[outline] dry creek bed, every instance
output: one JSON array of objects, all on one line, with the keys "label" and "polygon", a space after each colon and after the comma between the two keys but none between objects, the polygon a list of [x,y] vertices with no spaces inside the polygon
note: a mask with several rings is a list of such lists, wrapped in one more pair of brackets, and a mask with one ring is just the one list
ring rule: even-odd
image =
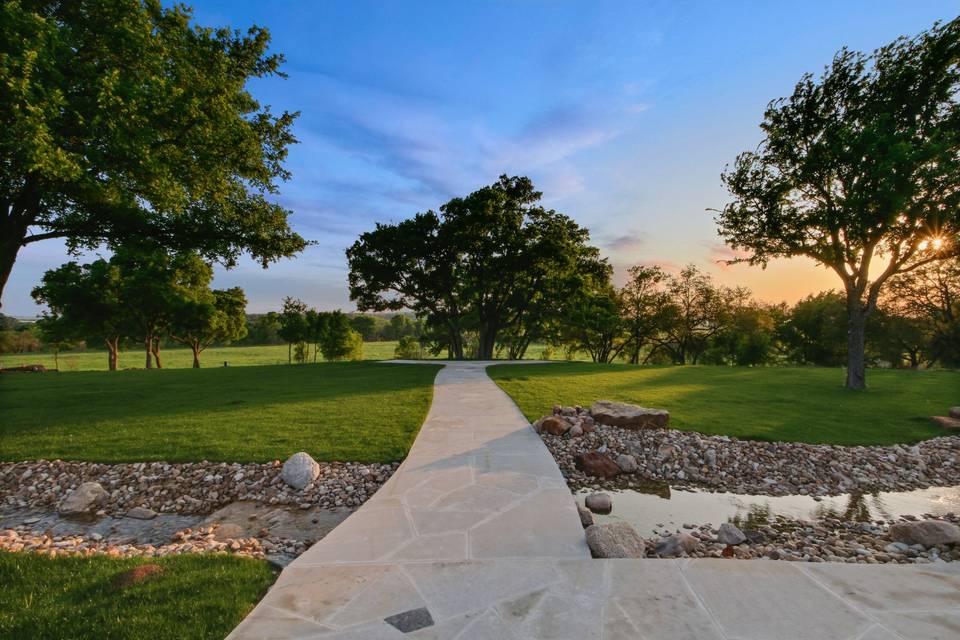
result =
[{"label": "dry creek bed", "polygon": [[[225,552],[268,559],[284,566],[329,531],[366,500],[388,479],[400,464],[319,463],[318,478],[300,491],[281,480],[282,462],[239,464],[201,462],[176,464],[159,462],[120,464],[40,461],[0,464],[0,550],[35,552],[53,556],[104,554],[114,556],[148,557],[197,552]],[[95,512],[77,517],[57,514],[57,507],[69,493],[86,482],[98,482],[110,496]]]},{"label": "dry creek bed", "polygon": [[[911,445],[848,447],[799,443],[750,441],[656,427],[634,429],[603,424],[595,420],[587,408],[555,406],[553,414],[535,422],[535,428],[556,460],[572,492],[632,490],[658,482],[675,488],[774,496],[807,495],[817,499],[824,496],[893,491],[960,485],[960,437],[949,435]],[[747,540],[733,546],[718,541],[718,529],[712,524],[684,523],[682,528],[661,531],[659,537],[643,538],[643,557],[731,557],[820,562],[824,561],[866,563],[921,563],[960,560],[960,546],[955,543],[935,545],[906,544],[890,538],[890,525],[917,519],[911,516],[862,522],[829,516],[814,521],[775,516],[764,522],[740,523]],[[540,426],[549,417],[561,419],[571,427],[564,434],[550,434]],[[936,518],[960,526],[959,514],[949,513]],[[584,464],[584,454],[592,454],[592,462],[600,464]],[[685,545],[663,544],[683,539]],[[616,515],[616,497],[612,509]]]}]

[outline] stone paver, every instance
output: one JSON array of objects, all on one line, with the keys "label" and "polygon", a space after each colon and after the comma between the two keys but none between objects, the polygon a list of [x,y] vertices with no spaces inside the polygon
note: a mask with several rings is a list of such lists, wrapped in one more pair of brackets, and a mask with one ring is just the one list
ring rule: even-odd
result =
[{"label": "stone paver", "polygon": [[264,599],[229,637],[235,640],[285,638],[348,639],[492,639],[567,638],[609,640],[845,638],[867,640],[960,638],[960,570],[949,566],[882,566],[722,560],[591,560],[572,498],[552,457],[514,404],[485,374],[486,363],[449,363],[437,376],[432,407],[407,459],[387,483],[366,504],[284,570]]}]

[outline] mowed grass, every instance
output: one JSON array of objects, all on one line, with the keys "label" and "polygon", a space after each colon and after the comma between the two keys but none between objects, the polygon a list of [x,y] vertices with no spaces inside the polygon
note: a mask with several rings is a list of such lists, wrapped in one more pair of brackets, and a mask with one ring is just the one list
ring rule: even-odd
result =
[{"label": "mowed grass", "polygon": [[[53,353],[41,352],[0,355],[0,367],[12,367],[35,364],[41,364],[48,368],[58,367],[61,372],[86,371],[105,371],[107,367],[107,352],[99,349],[61,352],[56,360]],[[286,345],[259,345],[255,346],[229,346],[208,348],[201,355],[201,367],[206,368],[222,367],[225,361],[231,366],[250,366],[288,364],[288,350]],[[192,353],[189,349],[171,346],[160,351],[163,368],[192,368]],[[363,360],[384,360],[393,359],[397,341],[363,343]],[[145,367],[144,350],[137,348],[120,351],[117,364],[120,369]]]},{"label": "mowed grass", "polygon": [[[266,561],[223,555],[202,554],[175,556],[149,560],[112,558],[103,556],[50,558],[30,553],[0,553],[0,638],[121,640],[126,639],[222,639],[237,625],[263,595],[276,577]],[[114,583],[119,575],[137,565],[150,562],[163,566],[163,573],[141,583],[121,588]]]},{"label": "mowed grass", "polygon": [[960,372],[939,370],[929,371],[870,370],[867,374],[869,389],[863,393],[844,389],[844,370],[825,368],[745,368],[700,366],[658,367],[561,363],[555,364],[488,368],[489,375],[515,400],[530,421],[550,412],[553,404],[590,406],[596,400],[609,399],[669,410],[672,428],[751,439],[847,445],[884,445],[915,442],[947,433],[929,422],[928,416],[946,414],[950,406],[960,405]]},{"label": "mowed grass", "polygon": [[346,362],[299,365],[32,374],[24,373],[0,374],[0,460],[60,459],[105,462],[154,461],[180,462],[205,460],[235,462],[282,460],[297,451],[306,451],[319,460],[386,462],[404,458],[429,408],[432,397],[432,383],[439,366],[427,364],[402,365],[373,362]]}]

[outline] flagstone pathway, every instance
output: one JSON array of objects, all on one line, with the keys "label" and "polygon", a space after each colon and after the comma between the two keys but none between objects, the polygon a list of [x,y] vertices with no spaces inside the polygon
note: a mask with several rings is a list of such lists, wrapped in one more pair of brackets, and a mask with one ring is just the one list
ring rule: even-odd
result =
[{"label": "flagstone pathway", "polygon": [[572,497],[551,455],[510,398],[485,375],[486,362],[453,362],[438,372],[431,410],[405,462],[371,500],[285,569],[258,607],[229,635],[230,640],[291,639],[566,639],[628,640],[737,639],[752,640],[799,639],[904,640],[960,638],[960,569],[947,564],[922,566],[814,564],[753,560],[591,560]]}]

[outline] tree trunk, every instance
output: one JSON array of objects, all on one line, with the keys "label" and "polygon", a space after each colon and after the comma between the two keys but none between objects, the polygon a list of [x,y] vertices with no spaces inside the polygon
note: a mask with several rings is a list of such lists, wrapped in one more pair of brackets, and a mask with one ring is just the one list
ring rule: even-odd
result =
[{"label": "tree trunk", "polygon": [[865,375],[865,334],[866,314],[860,308],[859,300],[852,302],[848,300],[848,341],[846,388],[861,390],[866,388]]},{"label": "tree trunk", "polygon": [[452,359],[462,360],[464,358],[463,351],[463,344],[462,337],[458,329],[453,326],[449,326],[450,340],[448,351],[449,354]]},{"label": "tree trunk", "polygon": [[148,334],[144,341],[145,345],[145,368],[150,370],[153,366],[153,343],[152,336]]},{"label": "tree trunk", "polygon": [[195,343],[191,345],[193,356],[193,368],[200,368],[200,358],[199,360],[200,353],[200,349],[199,344]]},{"label": "tree trunk", "polygon": [[[0,225],[0,302],[2,302],[2,295],[9,278],[23,240],[26,236],[28,227],[10,221],[8,224]],[[3,210],[3,215],[7,214],[7,210]]]},{"label": "tree trunk", "polygon": [[105,342],[108,348],[108,371],[117,371],[118,349],[118,339],[116,338],[112,340],[108,339]]},{"label": "tree trunk", "polygon": [[292,363],[292,343],[288,343],[288,365]]},{"label": "tree trunk", "polygon": [[154,338],[151,345],[151,351],[153,355],[156,368],[160,369],[162,368],[161,363],[159,352],[160,352],[159,338]]},{"label": "tree trunk", "polygon": [[481,326],[479,336],[477,360],[492,360],[493,358],[497,331],[494,327],[486,326]]}]

